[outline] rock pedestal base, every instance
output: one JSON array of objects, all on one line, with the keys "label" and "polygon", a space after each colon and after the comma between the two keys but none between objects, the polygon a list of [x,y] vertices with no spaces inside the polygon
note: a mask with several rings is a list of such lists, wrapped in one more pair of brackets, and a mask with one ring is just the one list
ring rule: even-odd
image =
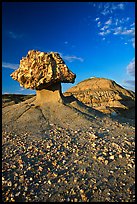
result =
[{"label": "rock pedestal base", "polygon": [[52,84],[52,86],[47,87],[49,88],[38,90],[36,90],[36,103],[38,103],[40,105],[47,103],[55,103],[59,102],[62,103],[63,101],[63,96],[61,88],[61,83],[55,83],[57,84]]}]

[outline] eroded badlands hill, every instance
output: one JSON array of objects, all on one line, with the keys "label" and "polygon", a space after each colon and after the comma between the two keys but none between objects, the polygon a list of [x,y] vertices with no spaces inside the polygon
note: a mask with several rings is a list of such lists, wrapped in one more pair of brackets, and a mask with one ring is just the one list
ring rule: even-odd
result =
[{"label": "eroded badlands hill", "polygon": [[131,91],[127,90],[116,83],[115,81],[103,78],[90,78],[79,83],[65,92],[65,95],[69,95],[72,94],[79,100],[88,106],[92,107],[104,113],[117,113],[125,117],[134,118],[135,116],[135,93]]}]

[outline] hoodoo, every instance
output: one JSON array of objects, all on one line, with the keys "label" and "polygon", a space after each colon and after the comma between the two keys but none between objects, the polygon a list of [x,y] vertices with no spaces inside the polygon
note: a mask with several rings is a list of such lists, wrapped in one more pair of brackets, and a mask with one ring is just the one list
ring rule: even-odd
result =
[{"label": "hoodoo", "polygon": [[36,91],[36,102],[40,104],[42,104],[48,102],[55,102],[59,101],[61,102],[63,100],[61,88],[61,82],[66,83],[74,83],[76,76],[75,74],[70,71],[63,60],[58,53],[54,52],[48,52],[50,53],[31,50],[30,50],[27,55],[27,56],[22,58],[22,60],[20,60],[20,65],[18,69],[11,74],[11,77],[19,82],[21,87],[22,86],[28,89],[35,89]]}]

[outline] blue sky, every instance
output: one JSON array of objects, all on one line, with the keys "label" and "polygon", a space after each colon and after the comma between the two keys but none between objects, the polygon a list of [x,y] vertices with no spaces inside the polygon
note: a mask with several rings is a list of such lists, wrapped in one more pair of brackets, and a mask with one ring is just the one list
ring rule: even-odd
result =
[{"label": "blue sky", "polygon": [[127,89],[134,90],[135,88],[135,2],[3,2],[2,5],[2,93],[34,94],[35,90],[25,89],[20,87],[19,83],[11,78],[10,75],[14,70],[18,68],[21,58],[26,56],[29,50],[33,49],[46,52],[51,51],[59,52],[69,68],[76,74],[76,79],[74,84],[62,84],[63,92],[83,80],[94,76],[106,78],[114,80]]}]

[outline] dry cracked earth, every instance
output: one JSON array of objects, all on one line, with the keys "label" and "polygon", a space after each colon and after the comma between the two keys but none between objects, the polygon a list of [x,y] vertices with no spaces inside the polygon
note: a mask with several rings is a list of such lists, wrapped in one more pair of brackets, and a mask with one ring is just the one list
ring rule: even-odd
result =
[{"label": "dry cracked earth", "polygon": [[127,119],[120,117],[111,117],[83,105],[76,100],[69,100],[64,104],[56,104],[55,107],[50,105],[38,107],[35,103],[35,97],[25,101],[3,107],[2,126],[2,202],[70,202],[135,202],[135,129],[134,120]]}]

